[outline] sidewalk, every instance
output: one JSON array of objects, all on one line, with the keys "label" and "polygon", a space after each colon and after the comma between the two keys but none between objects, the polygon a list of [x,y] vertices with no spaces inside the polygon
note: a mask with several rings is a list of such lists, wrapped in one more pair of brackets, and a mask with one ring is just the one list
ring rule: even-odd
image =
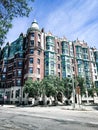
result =
[{"label": "sidewalk", "polygon": [[88,105],[90,104],[86,105],[81,105],[75,104],[75,107],[73,107],[73,103],[72,105],[64,106],[63,105],[61,109],[72,110],[85,111],[98,111],[98,105]]},{"label": "sidewalk", "polygon": [[[57,105],[59,106],[55,106],[56,107],[61,109],[70,110],[84,111],[98,111],[98,105],[89,105],[91,104],[85,105],[81,105],[75,104],[75,108],[73,107],[73,103],[72,105],[62,106]],[[0,107],[13,108],[17,107],[16,105],[0,105]],[[32,109],[34,107],[29,106],[28,107]],[[18,106],[18,109],[20,107],[22,107],[22,106]],[[27,109],[27,106],[23,106],[24,108],[26,107]],[[40,106],[36,106],[36,108],[39,107],[40,107]],[[47,109],[48,107],[49,106],[46,107]],[[46,106],[43,106],[44,107]],[[51,107],[52,107],[52,106],[51,105]],[[41,107],[42,107],[42,106],[41,106]],[[54,106],[53,106],[53,107],[54,107]]]},{"label": "sidewalk", "polygon": [[3,104],[5,105],[0,105],[0,107],[12,108],[16,107],[16,105],[7,105]]}]

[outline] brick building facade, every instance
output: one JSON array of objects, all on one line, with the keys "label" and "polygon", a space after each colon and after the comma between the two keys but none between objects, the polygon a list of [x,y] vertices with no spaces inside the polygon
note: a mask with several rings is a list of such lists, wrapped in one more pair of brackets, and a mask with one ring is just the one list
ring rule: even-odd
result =
[{"label": "brick building facade", "polygon": [[81,76],[85,78],[85,82],[87,87],[91,87],[92,83],[95,83],[95,86],[98,87],[98,50],[95,48],[89,48],[89,46],[83,40],[82,42],[78,40],[78,39],[74,41],[70,41],[65,38],[58,38],[51,34],[51,32],[47,33],[44,32],[44,29],[40,29],[37,22],[34,20],[32,23],[31,27],[27,30],[27,34],[26,35],[20,34],[19,38],[15,41],[10,44],[8,43],[1,49],[0,47],[0,93],[1,99],[5,94],[7,98],[6,101],[9,102],[13,103],[18,102],[23,95],[22,89],[24,84],[28,77],[32,78],[32,80],[41,80],[45,77],[43,76],[51,75],[55,75],[61,78],[72,77]]}]

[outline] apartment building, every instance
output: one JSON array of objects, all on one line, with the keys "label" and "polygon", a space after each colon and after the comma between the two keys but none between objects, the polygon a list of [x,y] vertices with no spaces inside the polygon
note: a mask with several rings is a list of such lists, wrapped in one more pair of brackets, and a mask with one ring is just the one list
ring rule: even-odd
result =
[{"label": "apartment building", "polygon": [[22,34],[13,42],[9,44],[8,42],[5,47],[1,48],[0,49],[0,95],[2,99],[3,95],[6,99],[6,102],[10,103],[14,103],[19,101],[21,98],[24,99],[23,90],[23,86],[28,77],[38,81],[42,80],[45,76],[50,75],[55,75],[61,78],[71,77],[73,78],[77,76],[79,76],[84,77],[86,86],[90,88],[93,82],[97,88],[98,86],[98,50],[95,48],[90,48],[87,44],[86,42],[77,40],[73,41],[70,41],[65,38],[61,38],[54,36],[51,32],[45,33],[43,27],[41,30],[39,27],[38,23],[34,20],[31,25],[31,27],[27,30],[27,34],[26,35]]}]

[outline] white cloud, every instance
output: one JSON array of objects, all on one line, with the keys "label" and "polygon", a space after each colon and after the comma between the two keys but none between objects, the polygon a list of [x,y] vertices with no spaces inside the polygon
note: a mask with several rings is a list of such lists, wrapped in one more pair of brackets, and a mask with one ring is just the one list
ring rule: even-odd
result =
[{"label": "white cloud", "polygon": [[93,41],[95,45],[98,49],[97,41],[98,42],[97,36],[98,32],[98,1],[94,0],[89,0],[83,1],[85,0],[80,0],[75,6],[75,4],[70,2],[68,3],[64,2],[62,6],[58,7],[55,11],[50,13],[48,16],[46,26],[45,24],[46,30],[50,30],[56,35],[62,36],[64,35],[68,36],[69,41],[71,39],[76,39],[78,37],[82,40],[88,41],[91,46]]},{"label": "white cloud", "polygon": [[[54,7],[51,2],[46,5],[50,6],[49,9],[45,10],[43,6],[45,6],[46,3],[42,3],[42,4],[35,3],[35,11],[32,12],[29,18],[20,18],[13,20],[14,26],[9,32],[8,35],[8,39],[6,40],[13,41],[18,37],[21,32],[26,33],[27,30],[30,26],[33,19],[36,15],[39,25],[43,25],[41,26],[45,27],[45,31],[51,31],[53,34],[61,37],[65,35],[69,40],[74,40],[78,37],[81,39],[79,40],[84,40],[91,46],[96,46],[98,49],[98,41],[97,37],[98,33],[98,0],[62,0],[61,4],[57,5],[56,6],[56,2],[54,2],[55,6],[55,9],[51,7]],[[42,1],[45,2],[49,2],[49,0],[48,1],[44,0]],[[34,1],[37,2],[39,1]],[[93,42],[93,45],[92,44]]]}]

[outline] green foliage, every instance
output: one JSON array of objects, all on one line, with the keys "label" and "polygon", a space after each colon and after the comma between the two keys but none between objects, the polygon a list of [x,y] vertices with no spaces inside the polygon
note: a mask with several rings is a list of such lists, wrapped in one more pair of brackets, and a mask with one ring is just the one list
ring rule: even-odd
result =
[{"label": "green foliage", "polygon": [[98,97],[98,88],[94,88],[94,93],[95,91]]},{"label": "green foliage", "polygon": [[72,90],[73,92],[73,87],[72,78],[65,77],[67,78],[63,79],[64,90],[64,94],[67,99],[70,99],[71,98]]},{"label": "green foliage", "polygon": [[76,79],[77,83],[80,88],[80,91],[81,97],[84,93],[85,95],[85,84],[84,86],[85,81],[83,77],[78,77],[80,76],[76,77]]},{"label": "green foliage", "polygon": [[29,8],[29,3],[35,1],[33,0],[28,0],[30,1],[26,0],[0,0],[0,44],[2,44],[4,39],[5,39],[7,33],[12,26],[12,22],[13,18],[20,16],[20,17],[27,16],[28,16],[32,8],[30,6]]},{"label": "green foliage", "polygon": [[54,96],[57,91],[61,91],[60,83],[60,79],[58,77],[52,76],[48,76],[44,78],[41,83],[42,83],[42,91],[46,93],[45,94],[49,97],[50,96]]},{"label": "green foliage", "polygon": [[[75,89],[76,86],[77,88],[77,84],[80,88],[80,94],[83,95],[85,93],[84,78],[80,77],[77,77],[73,80],[72,78],[68,78],[68,77],[64,79],[60,80],[60,78],[55,76],[49,76],[45,77],[42,81],[38,82],[40,81],[32,81],[32,79],[29,79],[25,82],[24,87],[24,91],[25,93],[29,93],[30,98],[31,97],[34,97],[43,95],[44,96],[46,95],[47,97],[52,96],[56,99],[57,98],[57,94],[60,92],[64,94],[67,99],[70,99],[73,91],[73,84]],[[94,88],[90,88],[92,89],[88,89],[88,92],[89,96],[93,96]],[[98,89],[96,89],[97,93],[98,91],[97,92]]]},{"label": "green foliage", "polygon": [[28,78],[28,81],[27,79],[24,85],[24,93],[30,93],[32,86],[32,82],[33,84],[32,79]]},{"label": "green foliage", "polygon": [[93,97],[94,95],[94,89],[93,88],[89,88],[87,89],[88,93],[88,97],[89,96]]},{"label": "green foliage", "polygon": [[48,76],[44,78],[41,82],[41,90],[42,94],[46,94],[49,98],[49,96],[54,94],[54,89],[52,79],[52,78]]},{"label": "green foliage", "polygon": [[29,97],[34,97],[39,96],[41,92],[40,91],[40,82],[38,81],[32,81],[32,79],[28,78],[28,81],[27,79],[24,85],[24,93],[28,93],[29,95]]},{"label": "green foliage", "polygon": [[32,86],[31,93],[30,91],[30,96],[33,97],[40,96],[41,95],[41,91],[40,86],[41,88],[40,83],[39,81],[33,81]]}]

